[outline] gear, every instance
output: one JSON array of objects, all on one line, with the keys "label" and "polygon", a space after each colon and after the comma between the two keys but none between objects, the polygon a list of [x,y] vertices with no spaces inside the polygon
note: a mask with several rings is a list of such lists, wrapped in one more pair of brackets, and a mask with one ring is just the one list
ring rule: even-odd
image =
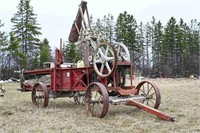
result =
[{"label": "gear", "polygon": [[125,69],[121,66],[120,65],[117,69],[117,75],[116,80],[117,86],[123,88],[125,86],[126,78]]}]

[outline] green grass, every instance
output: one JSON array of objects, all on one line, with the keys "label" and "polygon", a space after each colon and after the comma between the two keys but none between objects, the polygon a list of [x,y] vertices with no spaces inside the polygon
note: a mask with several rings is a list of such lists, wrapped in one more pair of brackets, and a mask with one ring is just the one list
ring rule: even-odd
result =
[{"label": "green grass", "polygon": [[[18,91],[20,85],[16,83],[9,83],[3,84],[3,88],[7,90],[4,97],[0,97],[0,133],[63,133],[70,132],[75,133],[79,132],[81,133],[92,132],[90,133],[98,132],[129,133],[127,132],[142,133],[166,133],[173,132],[171,133],[194,132],[200,132],[200,111],[199,113],[200,105],[200,80],[184,79],[150,79],[160,88],[161,96],[161,103],[159,110],[171,115],[171,116],[175,117],[176,122],[170,122],[162,120],[155,116],[140,110],[134,107],[129,107],[121,105],[111,106],[110,105],[108,113],[105,118],[101,119],[92,117],[87,117],[83,106],[74,104],[73,98],[66,98],[50,99],[48,107],[44,109],[42,108],[37,108],[32,105],[30,92],[22,92]],[[138,83],[138,81],[134,83]]]}]

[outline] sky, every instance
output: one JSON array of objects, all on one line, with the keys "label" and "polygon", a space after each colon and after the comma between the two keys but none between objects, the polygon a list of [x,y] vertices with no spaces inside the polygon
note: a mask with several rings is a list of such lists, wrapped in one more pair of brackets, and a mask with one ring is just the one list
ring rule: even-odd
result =
[{"label": "sky", "polygon": [[[153,15],[157,21],[159,20],[165,25],[169,19],[173,16],[178,22],[182,18],[186,23],[190,23],[191,19],[197,19],[200,23],[200,0],[86,0],[89,14],[93,16],[94,20],[98,18],[103,18],[104,15],[113,14],[115,21],[119,14],[125,11],[129,14],[133,15],[137,22],[138,23],[143,22],[144,24],[151,21]],[[39,38],[42,40],[45,38],[47,38],[52,49],[59,47],[60,39],[61,37],[65,41],[67,41],[71,27],[76,16],[78,10],[78,6],[82,0],[31,0],[31,6],[33,6],[34,12],[37,16],[37,20],[40,25],[42,34]],[[0,19],[4,24],[3,30],[8,33],[12,27],[10,20],[14,15],[17,11],[17,7],[20,0],[0,0]]]}]

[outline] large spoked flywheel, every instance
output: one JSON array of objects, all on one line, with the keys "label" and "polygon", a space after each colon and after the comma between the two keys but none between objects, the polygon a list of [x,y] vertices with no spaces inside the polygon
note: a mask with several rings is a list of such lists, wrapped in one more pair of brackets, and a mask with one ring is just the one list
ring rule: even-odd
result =
[{"label": "large spoked flywheel", "polygon": [[97,48],[94,53],[93,60],[93,66],[95,71],[97,75],[103,78],[105,78],[111,75],[115,69],[116,68],[117,58],[115,50],[110,44],[106,43],[101,43]]},{"label": "large spoked flywheel", "polygon": [[158,88],[154,83],[147,81],[143,81],[139,83],[136,87],[136,88],[138,91],[137,90],[137,95],[141,95],[145,97],[145,98],[142,102],[142,103],[147,105],[153,108],[158,109],[159,105],[160,105],[161,97],[160,92]]}]

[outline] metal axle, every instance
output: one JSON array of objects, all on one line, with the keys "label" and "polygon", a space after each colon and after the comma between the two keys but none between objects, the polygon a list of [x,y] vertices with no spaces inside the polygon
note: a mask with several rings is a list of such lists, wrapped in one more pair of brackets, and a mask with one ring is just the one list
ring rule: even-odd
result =
[{"label": "metal axle", "polygon": [[132,100],[141,101],[142,101],[146,98],[144,96],[140,95],[135,95],[135,96],[121,97],[109,97],[109,103],[115,105],[121,104],[125,104],[130,101]]}]

